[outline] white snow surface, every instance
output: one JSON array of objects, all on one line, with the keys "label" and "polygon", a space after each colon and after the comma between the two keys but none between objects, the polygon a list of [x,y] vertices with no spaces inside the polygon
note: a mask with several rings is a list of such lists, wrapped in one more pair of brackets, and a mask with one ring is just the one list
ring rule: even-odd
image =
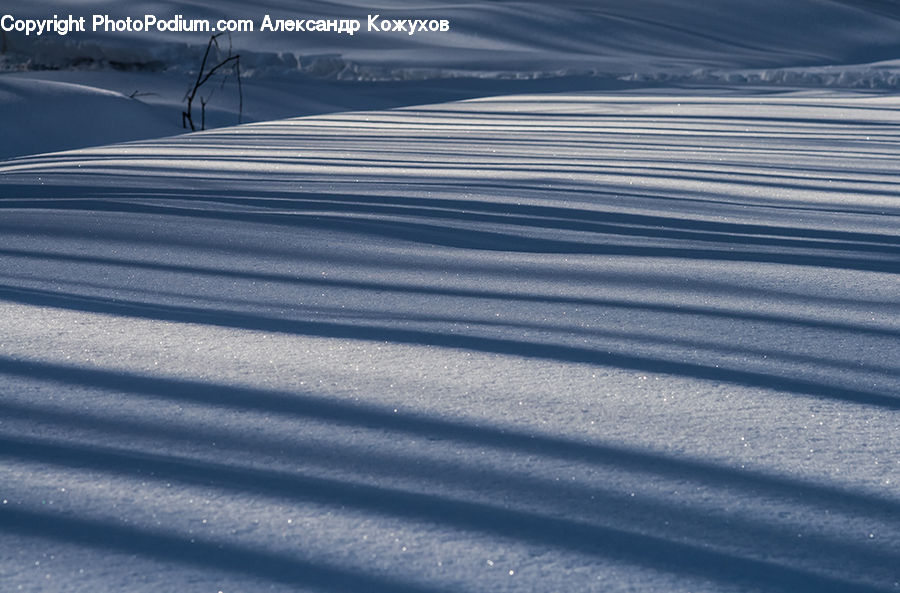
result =
[{"label": "white snow surface", "polygon": [[2,577],[11,590],[352,591],[894,591],[900,550],[900,459],[896,436],[900,387],[900,310],[896,143],[900,130],[894,98],[866,94],[702,92],[523,95],[394,110],[323,115],[7,161],[2,173],[2,497]]},{"label": "white snow surface", "polygon": [[[894,94],[899,14],[893,2],[580,2],[383,3],[377,8],[357,2],[281,3],[269,0],[252,11],[357,18],[369,13],[453,19],[451,36],[234,36],[248,63],[243,126],[236,123],[233,87],[221,87],[208,112],[212,130],[179,135],[183,92],[201,39],[174,37],[5,38],[0,79],[0,356],[0,591],[42,592],[589,592],[900,592],[900,159],[900,102]],[[4,8],[21,16],[97,10],[240,16],[247,4],[39,2]]]}]

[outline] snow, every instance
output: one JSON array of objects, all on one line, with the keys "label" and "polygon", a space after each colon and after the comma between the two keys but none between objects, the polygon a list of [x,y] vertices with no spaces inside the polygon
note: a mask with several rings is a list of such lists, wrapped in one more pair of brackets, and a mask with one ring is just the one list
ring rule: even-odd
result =
[{"label": "snow", "polygon": [[3,77],[0,81],[0,102],[4,109],[3,131],[7,139],[0,148],[0,158],[91,145],[98,145],[150,137],[162,133],[177,134],[183,131],[173,122],[167,122],[165,116],[144,103],[105,89],[71,83]]},{"label": "snow", "polygon": [[[6,82],[19,79],[72,83],[131,96],[131,102],[97,102],[95,110],[80,91],[72,98],[79,118],[49,122],[44,127],[56,134],[30,134],[36,113],[57,112],[51,105],[31,110],[21,100],[46,93],[46,88],[0,89],[0,131],[17,142],[5,142],[0,158],[174,134],[180,126],[185,95],[193,82],[209,38],[209,33],[91,31],[91,16],[97,14],[122,19],[154,15],[161,21],[179,14],[185,19],[249,19],[256,30],[220,38],[219,60],[230,51],[240,55],[245,101],[241,114],[234,77],[217,90],[207,88],[204,95],[210,97],[208,128],[331,112],[425,104],[464,98],[521,93],[695,84],[896,89],[900,83],[895,64],[900,47],[900,11],[887,2],[854,3],[814,0],[747,0],[705,3],[648,0],[595,3],[569,0],[548,5],[531,2],[446,3],[442,1],[366,3],[328,0],[307,3],[261,2],[249,9],[244,2],[148,2],[118,7],[106,2],[79,0],[38,0],[7,7],[13,18],[85,17],[87,31],[38,36],[11,31],[3,35],[0,68]],[[264,16],[281,19],[357,19],[363,28],[355,34],[260,31]],[[448,33],[369,32],[369,15],[377,23],[385,19],[449,20]],[[47,93],[68,102],[62,89]]]},{"label": "snow", "polygon": [[[900,451],[895,437],[900,409],[900,207],[897,197],[900,113],[889,87],[896,16],[888,3],[732,3],[733,12],[687,3],[585,3],[569,0],[551,8],[519,3],[416,4],[423,14],[454,18],[454,36],[390,41],[324,38],[362,68],[351,81],[274,69],[247,78],[247,124],[232,126],[234,110],[222,96],[210,131],[178,135],[183,70],[120,72],[101,67],[21,71],[0,76],[3,136],[0,185],[0,589],[12,591],[615,591],[900,591]],[[884,83],[868,89],[815,77],[834,68]],[[293,51],[285,39],[239,41],[247,52]],[[162,36],[132,46],[157,56],[184,52]],[[617,46],[620,71],[584,74],[585,62],[609,60]],[[371,8],[322,2],[309,9],[342,15]],[[795,78],[752,79],[751,72],[797,72]],[[587,35],[599,23],[621,23],[602,38]],[[592,16],[567,38],[557,26]],[[404,79],[407,67],[434,70],[420,80]],[[571,68],[570,77],[546,78],[548,69]],[[816,26],[796,27],[815,8]],[[648,36],[669,22],[669,37]],[[440,44],[471,47],[467,56]],[[389,73],[379,82],[360,73]]]}]

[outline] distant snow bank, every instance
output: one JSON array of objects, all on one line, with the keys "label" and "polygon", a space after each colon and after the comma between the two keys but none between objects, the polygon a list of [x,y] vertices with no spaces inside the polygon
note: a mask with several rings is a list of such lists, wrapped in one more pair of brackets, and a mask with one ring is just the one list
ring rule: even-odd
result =
[{"label": "distant snow bank", "polygon": [[[602,3],[566,0],[549,5],[533,2],[500,3],[421,0],[413,9],[402,2],[381,2],[378,9],[335,0],[294,3],[289,9],[275,0],[264,0],[248,8],[245,3],[164,1],[141,7],[111,7],[107,3],[39,0],[27,3],[17,0],[4,8],[20,17],[45,18],[53,14],[113,13],[113,17],[138,16],[148,11],[162,16],[249,19],[255,22],[256,32],[234,34],[230,41],[240,53],[247,76],[296,73],[351,80],[389,80],[462,76],[540,77],[574,74],[602,76],[686,76],[698,69],[709,71],[759,70],[872,63],[900,58],[900,8],[882,3],[822,2],[818,0],[735,0],[698,3],[687,0],[607,0]],[[110,68],[148,71],[196,69],[210,33],[92,33],[89,28],[85,34],[26,36],[12,32],[5,34],[0,69]],[[354,35],[331,33],[277,33],[258,30],[265,14],[277,18],[351,18],[361,20],[362,29]],[[405,18],[446,19],[451,23],[450,32],[414,34],[367,31],[367,14],[376,12],[383,19]]]},{"label": "distant snow bank", "polygon": [[[277,0],[265,0],[252,6],[232,1],[163,1],[149,5],[116,7],[91,0],[12,0],[3,10],[20,18],[46,18],[54,14],[137,16],[143,12],[213,19],[222,18],[345,18],[362,19],[363,30],[352,36],[333,33],[239,33],[225,40],[211,59],[214,63],[232,51],[239,53],[245,101],[236,100],[235,89],[219,88],[207,108],[207,128],[349,109],[386,108],[470,97],[561,90],[587,89],[684,85],[771,86],[894,90],[900,87],[900,7],[878,2],[735,0],[698,3],[681,0],[604,1],[564,0],[551,6],[530,2],[518,3],[419,1],[413,9],[400,0],[384,0],[377,9],[342,0],[294,3],[289,9]],[[182,133],[180,118],[184,96],[195,76],[210,37],[207,33],[93,33],[34,37],[6,31],[0,40],[0,129],[4,138],[0,158]],[[374,12],[385,18],[437,18],[450,20],[450,32],[407,34],[366,31],[366,14]]]},{"label": "distant snow bank", "polygon": [[771,85],[799,87],[850,89],[879,89],[888,90],[900,88],[900,59],[881,63],[815,67],[782,68],[750,70],[725,70],[697,69],[688,73],[635,73],[618,77],[622,81],[652,84],[722,84],[731,86],[742,85]]},{"label": "distant snow bank", "polygon": [[[786,84],[815,87],[893,89],[900,87],[900,58],[873,62],[761,68],[696,66],[676,68],[659,65],[650,67],[639,59],[613,64],[607,57],[598,56],[594,65],[583,58],[568,66],[545,61],[544,67],[505,63],[501,60],[494,64],[485,63],[475,66],[448,66],[437,61],[432,64],[403,64],[354,61],[339,53],[301,54],[240,49],[241,76],[246,79],[310,79],[358,82],[383,82],[462,79],[503,80],[536,80],[579,77],[646,83],[753,84]],[[0,55],[0,73],[71,70],[92,72],[103,71],[180,74],[188,77],[195,76],[205,50],[205,44],[150,44],[129,49],[97,43],[74,42],[59,37],[35,43],[31,40],[16,45],[19,49]],[[228,48],[224,44],[217,52],[214,48],[210,61],[214,63],[227,55]]]}]

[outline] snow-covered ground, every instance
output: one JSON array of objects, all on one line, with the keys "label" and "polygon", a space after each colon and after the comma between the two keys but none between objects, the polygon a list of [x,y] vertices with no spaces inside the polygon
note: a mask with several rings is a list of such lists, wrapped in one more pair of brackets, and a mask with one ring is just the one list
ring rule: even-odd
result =
[{"label": "snow-covered ground", "polygon": [[[330,112],[394,107],[514,93],[684,85],[728,85],[900,89],[900,7],[891,0],[844,1],[834,0],[639,0],[567,0],[553,3],[492,1],[449,3],[444,0],[383,0],[375,6],[359,0],[227,2],[168,0],[118,4],[101,0],[19,0],[5,4],[2,12],[14,19],[85,18],[85,31],[37,36],[11,30],[0,35],[0,132],[7,140],[0,145],[0,158],[174,134],[180,130],[185,95],[194,81],[210,35],[204,32],[118,32],[92,29],[92,15],[141,20],[146,14],[164,20],[251,20],[255,30],[221,37],[217,60],[232,53],[240,55],[244,99],[241,115],[235,78],[216,78],[200,93],[209,99],[209,128]],[[361,28],[357,33],[262,31],[266,16],[273,22],[281,18],[314,22],[325,19],[359,21]],[[449,22],[448,32],[380,31],[380,23],[407,20]],[[46,82],[79,84],[79,88],[47,87]],[[92,102],[84,93],[91,90],[98,96]]]},{"label": "snow-covered ground", "polygon": [[[235,111],[223,103],[214,130],[177,136],[181,71],[120,72],[98,67],[0,75],[2,155],[23,155],[0,162],[0,591],[76,592],[463,591],[900,592],[900,159],[900,100],[888,90],[817,77],[840,69],[890,88],[897,14],[888,2],[731,3],[731,12],[687,2],[592,3],[569,0],[552,9],[522,3],[417,4],[425,12],[457,18],[456,37],[409,40],[390,51],[366,36],[345,42],[347,59],[362,65],[352,81],[274,70],[246,80],[248,125],[226,126]],[[590,56],[606,61],[617,46],[630,48],[617,70],[582,71]],[[468,66],[446,46],[473,37],[495,41],[495,50],[473,44]],[[550,35],[548,10],[572,23],[594,16],[571,35]],[[640,38],[632,29],[668,22],[672,37]],[[402,79],[402,65],[434,68],[437,78]],[[574,76],[551,79],[531,61],[539,59]],[[530,47],[528,60],[505,49],[514,36]],[[240,51],[274,51],[268,38],[251,42]],[[341,15],[348,7],[325,1],[310,8]],[[493,15],[479,38],[471,15]],[[366,69],[394,74],[377,82],[359,73]],[[138,45],[159,56],[165,39]],[[602,40],[587,34],[607,22]]]}]

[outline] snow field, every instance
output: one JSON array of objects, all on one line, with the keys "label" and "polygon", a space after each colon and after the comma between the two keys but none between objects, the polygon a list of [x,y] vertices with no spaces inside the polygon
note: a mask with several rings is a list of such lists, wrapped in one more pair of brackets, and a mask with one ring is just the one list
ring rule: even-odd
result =
[{"label": "snow field", "polygon": [[896,427],[900,384],[896,108],[890,96],[849,92],[779,93],[722,90],[718,92],[632,92],[510,96],[393,110],[356,112],[267,122],[176,137],[14,159],[0,163],[0,343],[3,395],[0,419],[0,577],[12,590],[349,591],[895,591],[900,538]]}]

